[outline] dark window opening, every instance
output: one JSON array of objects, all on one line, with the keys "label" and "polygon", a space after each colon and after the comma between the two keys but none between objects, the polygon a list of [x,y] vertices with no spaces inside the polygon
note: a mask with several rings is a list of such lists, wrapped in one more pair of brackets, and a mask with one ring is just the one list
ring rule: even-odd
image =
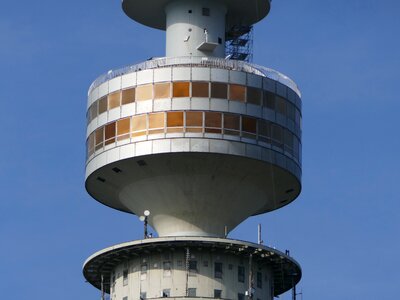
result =
[{"label": "dark window opening", "polygon": [[222,44],[222,38],[218,37],[218,43],[221,44]]},{"label": "dark window opening", "polygon": [[216,262],[214,266],[214,277],[217,278],[222,278],[222,263],[218,262]]},{"label": "dark window opening", "polygon": [[188,10],[188,13],[191,14],[192,12],[192,10]]},{"label": "dark window opening", "polygon": [[205,16],[210,16],[210,9],[208,8],[202,8],[202,15]]}]

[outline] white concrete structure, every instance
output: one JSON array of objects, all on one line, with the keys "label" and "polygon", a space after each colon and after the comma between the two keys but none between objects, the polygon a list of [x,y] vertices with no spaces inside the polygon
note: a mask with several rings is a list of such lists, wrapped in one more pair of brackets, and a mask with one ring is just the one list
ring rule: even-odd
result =
[{"label": "white concrete structure", "polygon": [[[269,0],[213,0],[159,0],[151,2],[124,0],[121,5],[128,16],[144,25],[166,30],[167,39],[166,48],[167,56],[109,72],[94,81],[88,92],[86,188],[91,196],[107,206],[140,216],[147,209],[152,213],[146,219],[161,237],[113,247],[95,254],[85,263],[84,274],[88,281],[118,300],[165,297],[241,299],[245,292],[252,298],[269,299],[289,289],[301,279],[301,269],[295,261],[279,252],[262,246],[224,239],[228,233],[248,217],[277,209],[288,204],[298,196],[301,190],[301,94],[293,81],[276,71],[244,62],[224,59],[226,31],[234,25],[251,25],[267,15],[270,8]],[[189,276],[193,255],[202,259],[195,261],[205,267],[195,276]],[[263,289],[253,291],[255,276],[259,273],[265,278],[259,282]],[[145,276],[140,268],[144,259],[152,264]],[[237,283],[240,264],[247,275]],[[165,263],[169,266],[169,276],[159,267]]]}]

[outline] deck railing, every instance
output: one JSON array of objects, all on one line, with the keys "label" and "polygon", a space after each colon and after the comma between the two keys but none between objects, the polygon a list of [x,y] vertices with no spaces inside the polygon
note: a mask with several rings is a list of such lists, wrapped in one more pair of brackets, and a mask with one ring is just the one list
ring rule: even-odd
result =
[{"label": "deck railing", "polygon": [[119,76],[143,70],[153,69],[157,68],[178,66],[205,67],[217,68],[231,70],[241,71],[269,78],[279,82],[287,86],[297,93],[300,98],[301,94],[295,82],[285,75],[275,70],[261,66],[242,61],[219,58],[207,57],[196,57],[192,56],[190,57],[165,57],[152,59],[133,65],[128,66],[115,70],[111,70],[97,78],[91,85],[88,92],[89,93],[94,89],[103,83]]}]

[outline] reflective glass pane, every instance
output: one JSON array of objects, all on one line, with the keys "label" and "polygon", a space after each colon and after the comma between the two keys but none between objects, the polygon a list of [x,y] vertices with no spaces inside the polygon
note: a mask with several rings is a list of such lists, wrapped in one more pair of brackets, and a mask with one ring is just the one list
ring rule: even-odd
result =
[{"label": "reflective glass pane", "polygon": [[242,119],[242,131],[250,133],[256,134],[257,124],[257,122],[255,118],[247,117],[243,116]]},{"label": "reflective glass pane", "polygon": [[102,128],[98,128],[95,132],[95,138],[96,150],[100,149],[102,147],[104,139],[104,127],[100,127]]},{"label": "reflective glass pane", "polygon": [[269,122],[262,120],[261,119],[258,123],[258,132],[260,136],[266,137],[270,137],[271,135],[271,126]]},{"label": "reflective glass pane", "polygon": [[131,103],[135,101],[135,88],[129,88],[131,89],[122,90],[122,97],[121,101],[122,105]]},{"label": "reflective glass pane", "polygon": [[97,117],[97,111],[98,101],[94,102],[90,107],[89,110],[90,120],[89,122],[95,118]]},{"label": "reflective glass pane", "polygon": [[209,83],[207,82],[192,82],[192,97],[209,97]]},{"label": "reflective glass pane", "polygon": [[107,96],[105,96],[103,97],[98,100],[99,105],[98,103],[98,115],[107,111]]},{"label": "reflective glass pane", "polygon": [[154,85],[154,98],[157,99],[165,98],[169,98],[171,97],[171,93],[170,88],[171,84],[169,83],[158,83]]},{"label": "reflective glass pane", "polygon": [[276,141],[280,143],[284,142],[283,141],[283,137],[282,128],[280,126],[272,124],[272,138]]},{"label": "reflective glass pane", "polygon": [[261,105],[262,90],[257,88],[251,87],[247,87],[247,102],[253,104],[257,105]]},{"label": "reflective glass pane", "polygon": [[229,100],[232,100],[244,102],[245,100],[246,93],[246,89],[245,86],[233,84],[230,84],[229,87]]},{"label": "reflective glass pane", "polygon": [[214,98],[227,99],[227,84],[223,83],[217,83],[213,82],[212,84],[211,82],[211,97]]},{"label": "reflective glass pane", "polygon": [[203,113],[201,112],[186,112],[186,126],[191,127],[202,127],[203,125]]},{"label": "reflective glass pane", "polygon": [[278,96],[276,96],[276,111],[281,114],[285,115],[286,113],[286,103],[285,99]]},{"label": "reflective glass pane", "polygon": [[167,115],[167,127],[182,127],[183,125],[183,112],[168,112]]},{"label": "reflective glass pane", "polygon": [[164,128],[164,113],[154,113],[149,115],[149,129],[154,128]]},{"label": "reflective glass pane", "polygon": [[273,110],[275,110],[275,95],[272,93],[265,91],[264,90],[263,97],[263,106]]},{"label": "reflective glass pane", "polygon": [[146,130],[147,126],[146,115],[142,115],[138,116],[134,116],[132,119],[132,131],[139,131]]},{"label": "reflective glass pane", "polygon": [[291,148],[293,148],[293,134],[289,131],[285,129],[284,132],[284,141],[285,145]]},{"label": "reflective glass pane", "polygon": [[108,95],[108,108],[109,110],[113,108],[119,107],[120,105],[121,92],[119,91],[117,92],[115,92]]},{"label": "reflective glass pane", "polygon": [[285,104],[287,104],[286,109],[287,107],[287,117],[294,121],[295,119],[295,107],[292,103],[288,102]]},{"label": "reflective glass pane", "polygon": [[150,100],[153,96],[153,85],[151,84],[147,84],[149,85],[145,85],[136,87],[136,101]]},{"label": "reflective glass pane", "polygon": [[188,82],[173,82],[173,97],[189,97],[189,89],[190,83]]}]

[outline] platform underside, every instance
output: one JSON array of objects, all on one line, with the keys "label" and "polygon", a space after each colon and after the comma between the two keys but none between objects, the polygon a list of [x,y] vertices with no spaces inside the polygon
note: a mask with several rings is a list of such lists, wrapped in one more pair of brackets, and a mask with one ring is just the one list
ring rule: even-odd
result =
[{"label": "platform underside", "polygon": [[273,164],[245,157],[223,154],[197,153],[170,153],[142,156],[119,161],[100,168],[95,171],[87,178],[86,187],[90,195],[105,205],[140,216],[144,210],[151,210],[149,222],[160,236],[224,236],[225,225],[229,232],[249,216],[263,213],[277,209],[288,204],[298,196],[301,188],[299,180],[291,173]]},{"label": "platform underside", "polygon": [[[122,7],[126,15],[137,22],[150,27],[163,30],[167,29],[166,28],[165,6],[174,0],[154,0],[150,1],[128,0],[122,0]],[[269,12],[270,8],[270,0],[218,0],[225,4],[228,10],[226,17],[227,28],[230,28],[235,25],[252,25],[263,19]]]}]

